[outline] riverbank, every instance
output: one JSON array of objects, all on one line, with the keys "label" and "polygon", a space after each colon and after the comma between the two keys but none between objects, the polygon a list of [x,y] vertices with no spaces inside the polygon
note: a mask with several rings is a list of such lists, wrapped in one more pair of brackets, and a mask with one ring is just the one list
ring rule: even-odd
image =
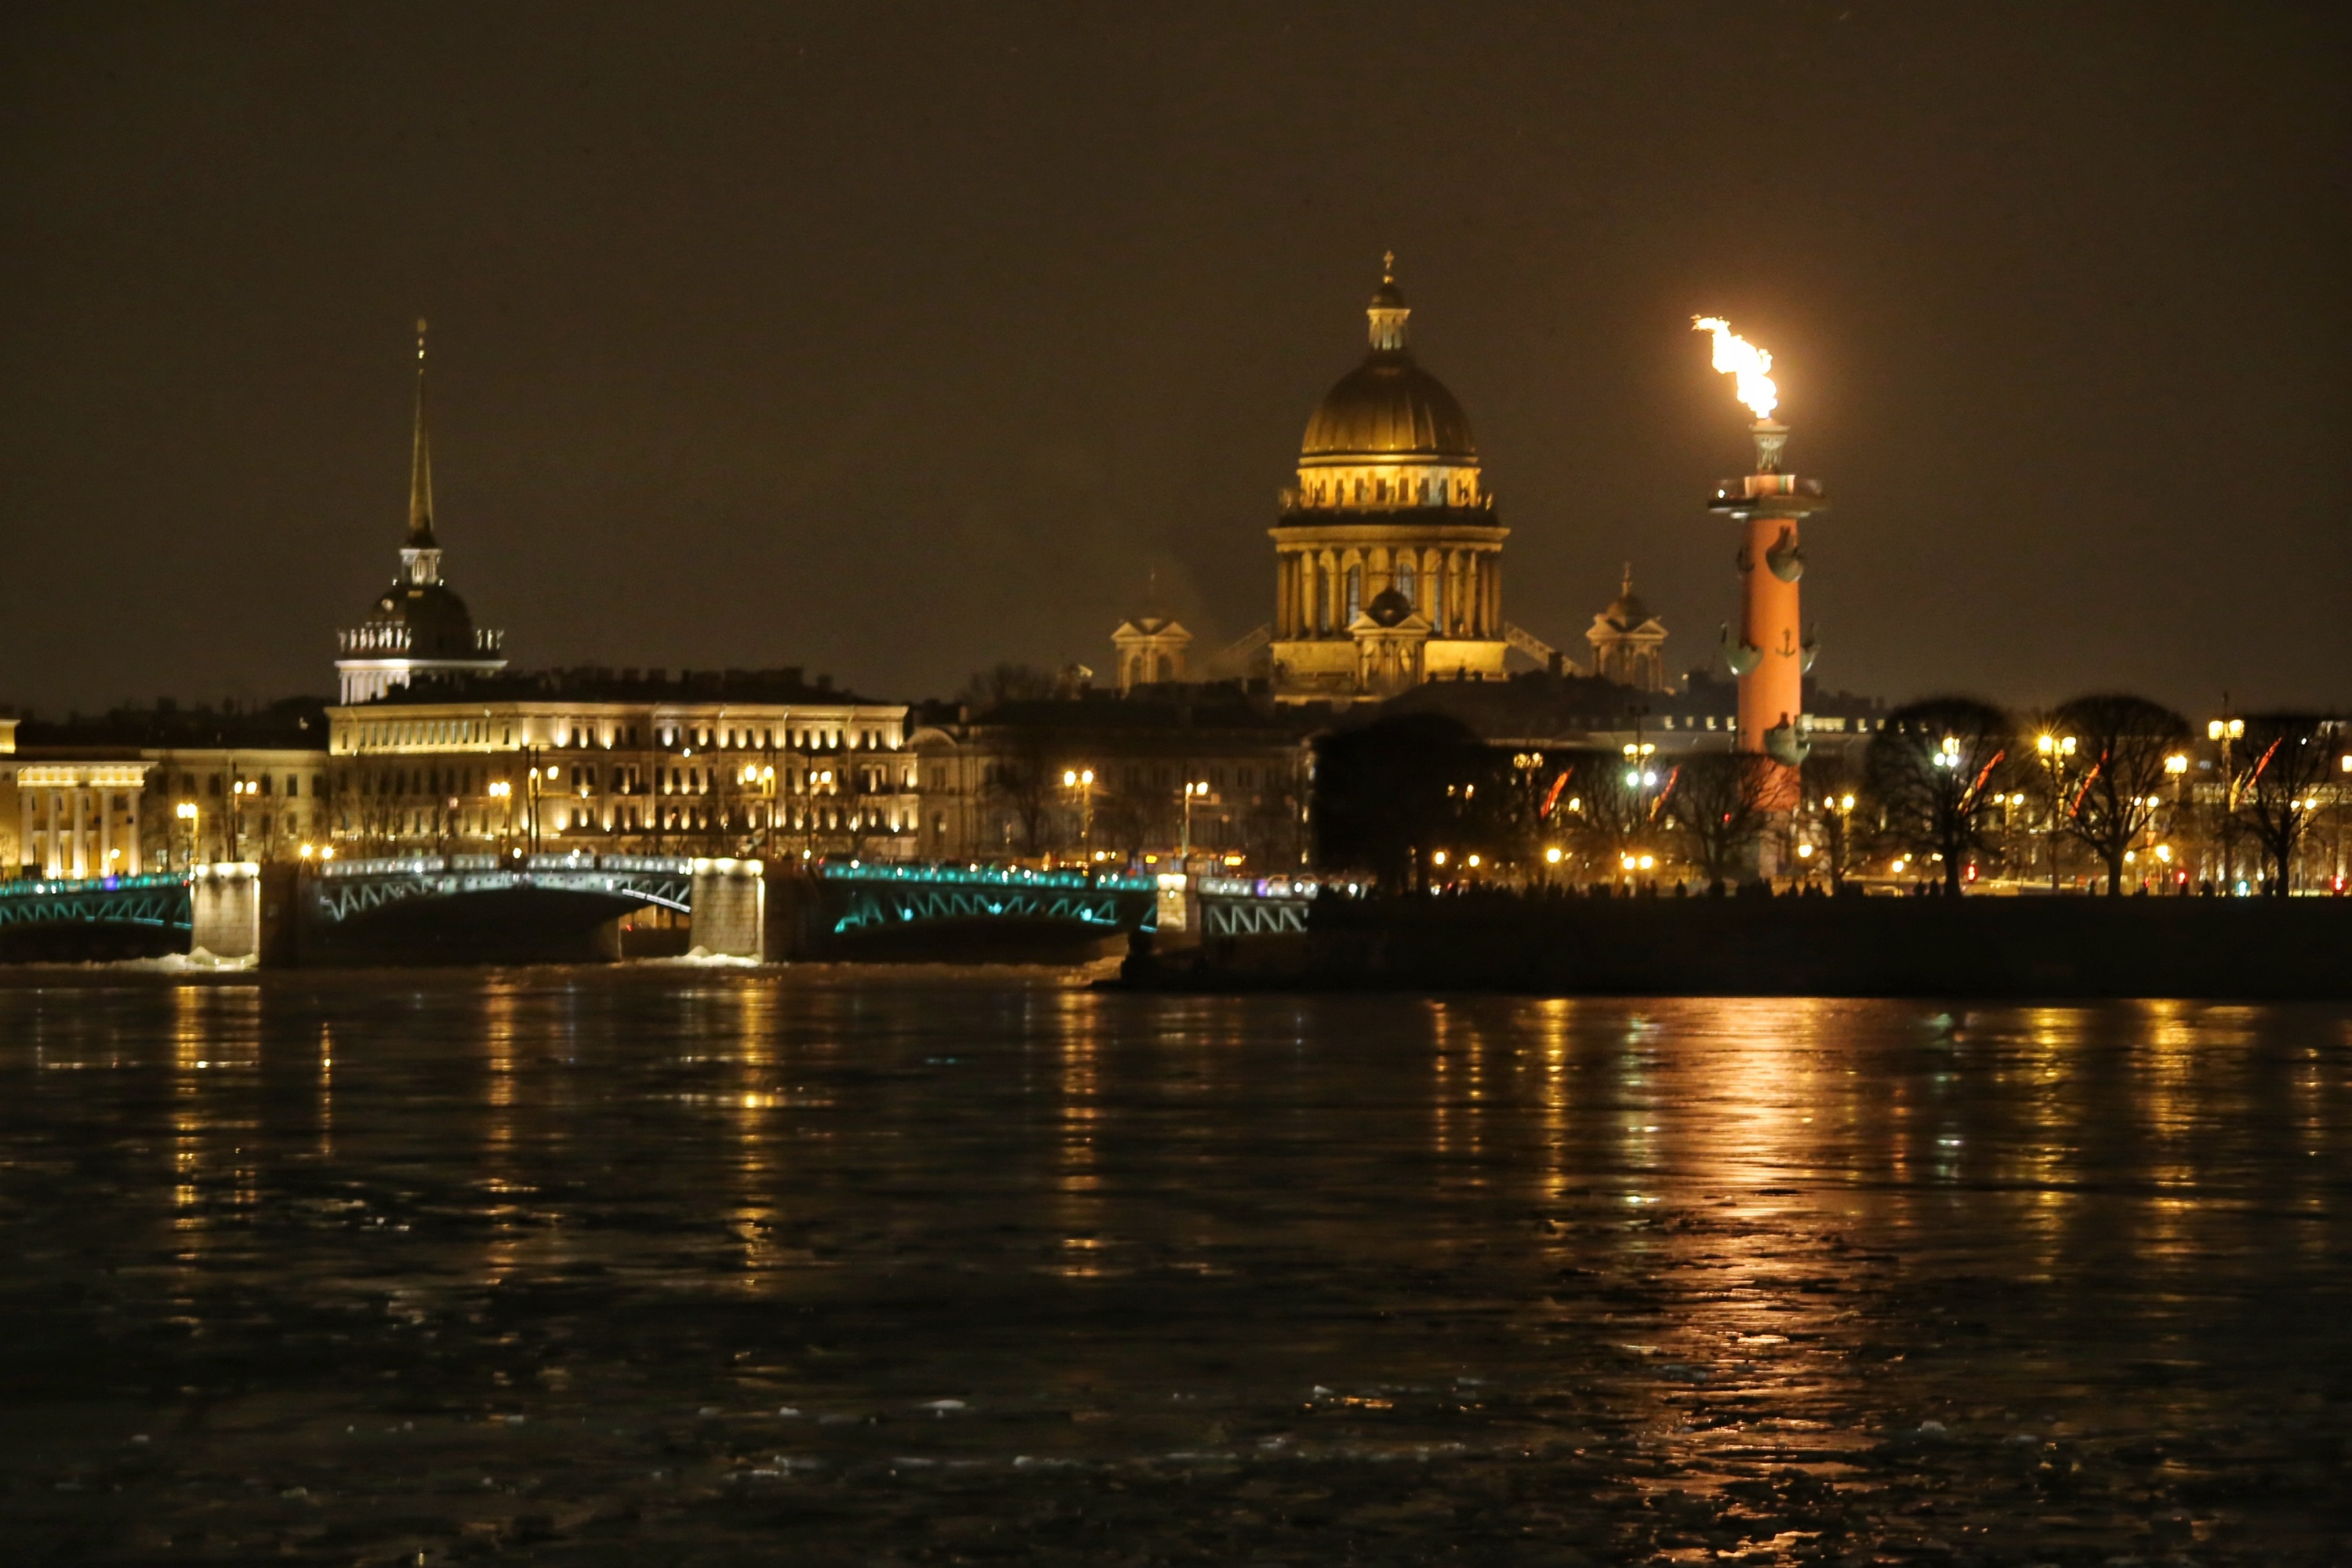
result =
[{"label": "riverbank", "polygon": [[1352,990],[1474,991],[1554,994],[1918,996],[2005,998],[2160,997],[2282,1000],[2352,998],[2352,901],[2176,899],[1545,900],[1500,896],[1318,901],[1304,936],[1215,938],[1188,951],[1153,953],[1129,963],[1118,984],[1139,990]]}]

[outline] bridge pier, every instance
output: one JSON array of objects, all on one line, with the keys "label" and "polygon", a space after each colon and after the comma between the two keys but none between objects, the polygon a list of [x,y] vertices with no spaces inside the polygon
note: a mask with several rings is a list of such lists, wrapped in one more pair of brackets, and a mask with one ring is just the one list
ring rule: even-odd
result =
[{"label": "bridge pier", "polygon": [[221,960],[258,959],[262,947],[263,893],[260,866],[252,861],[203,865],[193,869],[190,881],[191,951],[200,949]]},{"label": "bridge pier", "polygon": [[765,888],[763,863],[756,859],[698,858],[692,862],[691,946],[713,956],[764,959]]}]

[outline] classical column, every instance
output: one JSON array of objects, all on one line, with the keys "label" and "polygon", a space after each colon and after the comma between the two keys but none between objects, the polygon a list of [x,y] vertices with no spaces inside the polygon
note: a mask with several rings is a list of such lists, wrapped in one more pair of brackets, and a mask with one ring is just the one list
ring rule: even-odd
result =
[{"label": "classical column", "polygon": [[128,795],[131,828],[126,857],[126,868],[129,875],[142,875],[142,863],[141,856],[141,789],[134,787]]},{"label": "classical column", "polygon": [[110,788],[97,793],[100,840],[98,859],[100,876],[105,876],[112,871],[112,840],[113,793]]},{"label": "classical column", "polygon": [[54,879],[62,875],[64,863],[61,852],[58,826],[60,797],[58,790],[45,790],[44,871],[44,879]]},{"label": "classical column", "polygon": [[22,794],[20,789],[20,834],[18,842],[17,861],[19,867],[31,863],[34,858],[35,821],[34,801],[32,797]]},{"label": "classical column", "polygon": [[88,862],[86,836],[86,823],[88,795],[87,788],[78,785],[71,790],[71,876],[78,879],[88,876]]}]

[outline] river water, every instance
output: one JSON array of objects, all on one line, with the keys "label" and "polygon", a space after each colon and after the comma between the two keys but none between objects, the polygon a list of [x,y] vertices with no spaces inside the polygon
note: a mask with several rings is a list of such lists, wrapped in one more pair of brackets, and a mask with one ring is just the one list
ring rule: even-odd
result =
[{"label": "river water", "polygon": [[1,1501],[10,1561],[414,1563],[505,1557],[553,1563],[2352,1563],[2352,1009],[2158,1003],[1982,1007],[1894,1002],[1170,997],[1098,994],[1047,973],[651,970],[274,975],[199,984],[82,971],[0,983]]}]

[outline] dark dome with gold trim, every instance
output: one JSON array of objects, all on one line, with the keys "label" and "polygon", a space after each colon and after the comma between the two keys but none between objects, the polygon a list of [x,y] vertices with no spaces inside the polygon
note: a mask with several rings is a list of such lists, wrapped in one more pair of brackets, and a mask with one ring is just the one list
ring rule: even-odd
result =
[{"label": "dark dome with gold trim", "polygon": [[1416,364],[1405,341],[1405,320],[1411,312],[1392,279],[1385,279],[1370,304],[1372,349],[1362,364],[1341,378],[1319,402],[1308,423],[1300,451],[1304,459],[1344,460],[1360,458],[1476,459],[1470,423],[1457,400],[1441,382]]},{"label": "dark dome with gold trim", "polygon": [[402,652],[409,658],[469,659],[480,657],[479,643],[468,607],[459,595],[439,581],[396,584],[377,600],[362,626],[385,634],[404,629],[407,635]]},{"label": "dark dome with gold trim", "polygon": [[1476,452],[1468,419],[1457,401],[1442,383],[1412,363],[1408,353],[1376,353],[1331,388],[1311,416],[1302,446],[1302,458],[1402,457],[1474,459]]}]

